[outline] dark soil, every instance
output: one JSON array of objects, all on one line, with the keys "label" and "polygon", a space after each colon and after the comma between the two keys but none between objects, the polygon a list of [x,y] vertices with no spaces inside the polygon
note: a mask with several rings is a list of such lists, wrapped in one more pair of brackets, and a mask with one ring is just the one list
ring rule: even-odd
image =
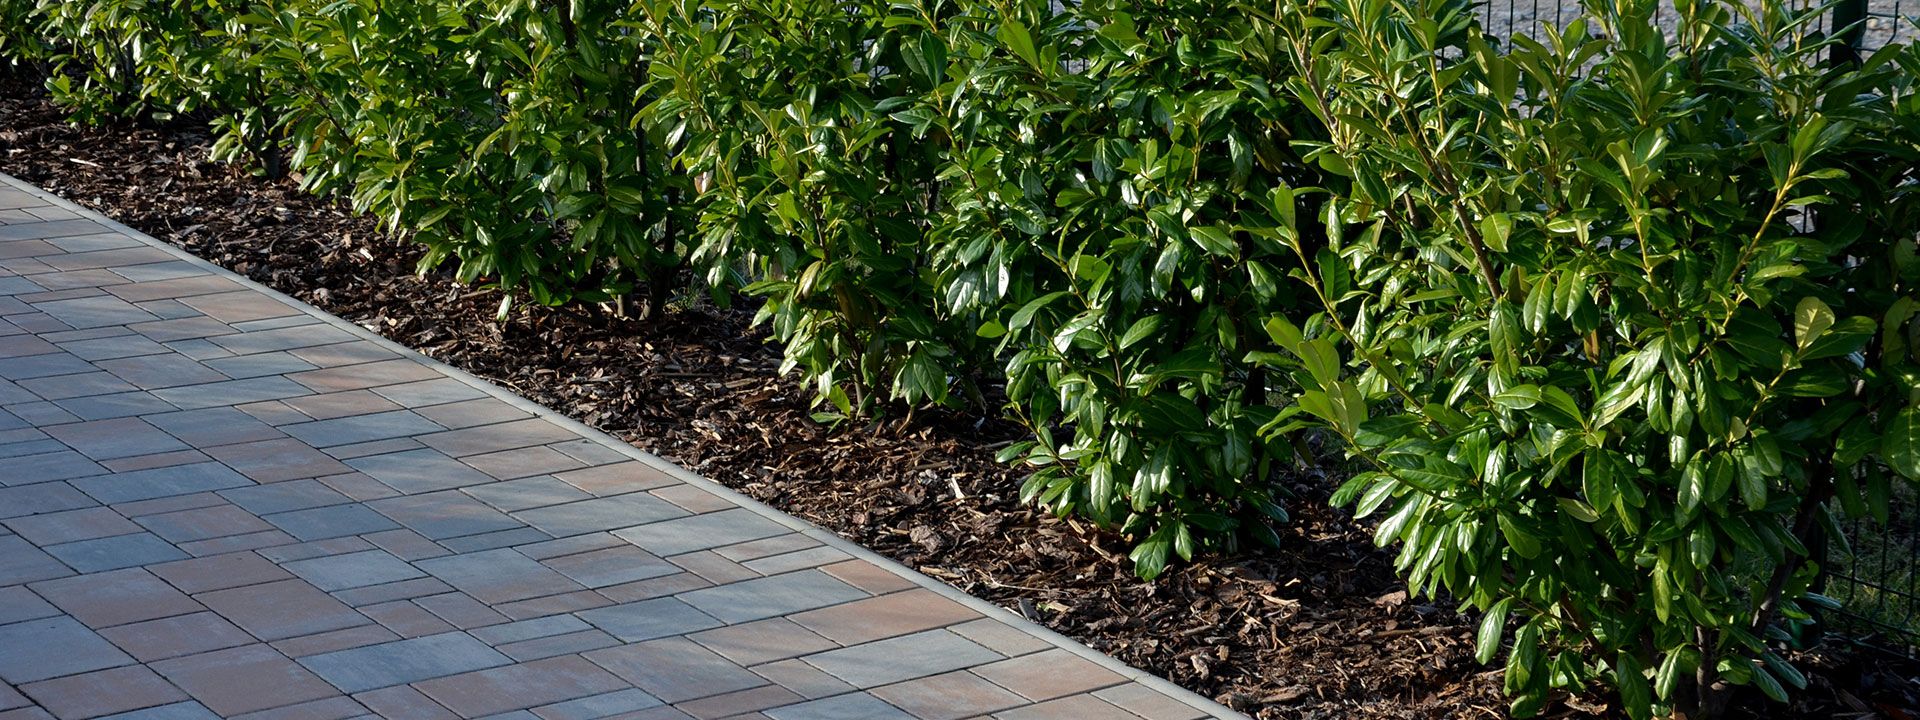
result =
[{"label": "dark soil", "polygon": [[[1260,719],[1505,718],[1499,673],[1472,661],[1472,620],[1443,605],[1409,599],[1392,571],[1390,555],[1372,548],[1369,530],[1323,504],[1331,482],[1314,471],[1293,480],[1292,522],[1281,529],[1284,549],[1202,559],[1145,584],[1128,572],[1122,541],[1017,504],[1019,470],[993,462],[994,451],[1015,435],[997,422],[925,413],[865,427],[828,428],[812,422],[804,388],[776,373],[778,357],[739,310],[679,305],[642,322],[592,307],[516,309],[506,322],[495,322],[498,294],[457,285],[443,272],[415,275],[418,249],[344,206],[207,160],[209,139],[200,126],[76,128],[29,83],[0,77],[0,169],[535,400],[1070,636]],[[1832,648],[1807,658],[1817,682],[1792,711],[1755,705],[1754,712],[1775,717],[1908,717],[1920,703],[1920,670]],[[1554,710],[1555,717],[1605,716],[1605,704],[1575,700]]]}]

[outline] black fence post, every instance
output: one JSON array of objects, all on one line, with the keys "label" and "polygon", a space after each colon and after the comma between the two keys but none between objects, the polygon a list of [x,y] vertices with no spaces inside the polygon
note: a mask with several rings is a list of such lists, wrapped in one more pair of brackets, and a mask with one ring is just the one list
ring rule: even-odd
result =
[{"label": "black fence post", "polygon": [[1862,61],[1865,23],[1868,13],[1868,0],[1842,0],[1836,4],[1833,12],[1831,28],[1836,32],[1841,42],[1833,48],[1832,59],[1835,64],[1856,64]]}]

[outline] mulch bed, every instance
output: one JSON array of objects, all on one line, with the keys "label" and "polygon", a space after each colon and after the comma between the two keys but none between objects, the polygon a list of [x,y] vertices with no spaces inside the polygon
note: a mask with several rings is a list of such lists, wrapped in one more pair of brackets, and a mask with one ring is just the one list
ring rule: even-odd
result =
[{"label": "mulch bed", "polygon": [[[806,390],[776,372],[778,356],[740,310],[679,305],[642,322],[592,307],[516,309],[505,322],[495,322],[498,294],[457,285],[446,272],[414,273],[420,250],[342,205],[207,160],[209,139],[201,126],[74,128],[29,82],[0,77],[0,169],[544,404],[1070,636],[1260,719],[1505,718],[1499,672],[1472,661],[1473,621],[1448,605],[1410,599],[1391,569],[1391,555],[1372,548],[1369,529],[1322,504],[1332,482],[1316,471],[1291,478],[1293,521],[1281,529],[1284,547],[1186,564],[1147,584],[1129,574],[1122,540],[1017,504],[1018,470],[993,461],[994,450],[1016,437],[1012,429],[991,420],[924,412],[871,425],[827,428],[810,420]],[[1852,717],[1871,709],[1894,718],[1920,715],[1920,670],[1829,647],[1806,657],[1817,682],[1788,715],[1778,706],[1753,708],[1772,717]],[[1605,717],[1604,702],[1575,699],[1551,712],[1554,717]]]}]

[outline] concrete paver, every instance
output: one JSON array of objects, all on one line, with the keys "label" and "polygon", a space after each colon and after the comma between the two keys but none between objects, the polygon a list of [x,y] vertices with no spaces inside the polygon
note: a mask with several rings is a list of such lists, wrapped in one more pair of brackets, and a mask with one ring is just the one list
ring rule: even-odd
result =
[{"label": "concrete paver", "polygon": [[516,397],[0,174],[0,714],[8,718],[191,720],[226,717],[575,719],[956,720],[963,718],[1232,718],[1236,715]]}]

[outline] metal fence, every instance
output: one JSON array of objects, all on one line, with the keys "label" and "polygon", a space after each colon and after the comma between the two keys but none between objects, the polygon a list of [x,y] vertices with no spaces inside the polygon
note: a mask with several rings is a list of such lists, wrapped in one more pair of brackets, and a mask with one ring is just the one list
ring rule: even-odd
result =
[{"label": "metal fence", "polygon": [[[1915,33],[1914,18],[1920,11],[1920,0],[1842,0],[1808,29],[1823,34],[1840,33],[1846,45],[1863,54],[1892,43],[1911,41]],[[1486,0],[1479,10],[1483,27],[1491,37],[1510,37],[1516,35],[1536,36],[1543,27],[1561,28],[1581,15],[1583,10],[1580,0]],[[1828,0],[1791,0],[1798,9],[1808,10],[1823,7]],[[1661,17],[1671,18],[1678,17],[1671,0],[1664,0],[1659,10]]]}]

